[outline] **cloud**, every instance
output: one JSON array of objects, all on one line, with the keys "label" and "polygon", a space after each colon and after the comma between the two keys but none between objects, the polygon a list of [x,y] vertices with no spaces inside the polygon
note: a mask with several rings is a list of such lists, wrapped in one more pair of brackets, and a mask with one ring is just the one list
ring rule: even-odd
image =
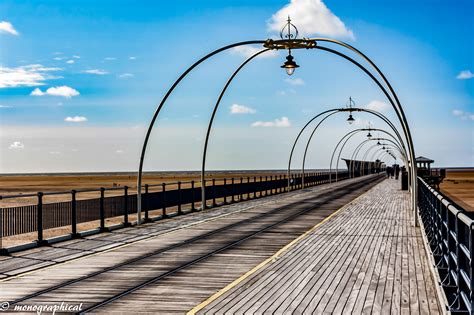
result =
[{"label": "cloud", "polygon": [[125,152],[123,150],[119,149],[114,152],[118,154],[122,154]]},{"label": "cloud", "polygon": [[[243,56],[243,57],[248,58],[255,54],[263,48],[259,46],[251,46],[245,45],[247,46],[238,46],[231,49],[230,52],[231,54]],[[268,51],[262,54],[255,58],[269,58],[273,57],[278,56],[278,55],[277,51]]]},{"label": "cloud", "polygon": [[138,58],[134,56],[130,56],[129,59],[130,60],[135,60]]},{"label": "cloud", "polygon": [[73,117],[69,116],[65,118],[64,121],[69,122],[79,123],[88,121],[88,119],[86,117],[82,116],[75,116]]},{"label": "cloud", "polygon": [[5,21],[1,21],[0,24],[0,33],[6,33],[12,35],[19,35],[18,31],[16,30],[10,22]]},{"label": "cloud", "polygon": [[252,108],[242,105],[236,104],[232,104],[230,107],[230,113],[233,114],[252,114],[256,113],[256,110]]},{"label": "cloud", "polygon": [[1,105],[0,103],[0,108],[12,108],[12,106],[5,105]]},{"label": "cloud", "polygon": [[286,82],[290,84],[291,85],[297,86],[300,85],[305,85],[305,83],[303,79],[299,78],[286,78],[285,81]]},{"label": "cloud", "polygon": [[134,77],[134,74],[128,73],[125,73],[118,75],[119,78],[124,79],[130,78]]},{"label": "cloud", "polygon": [[78,55],[73,55],[72,57],[76,59],[80,59],[81,57]]},{"label": "cloud", "polygon": [[461,111],[463,110],[454,109],[452,112],[453,115],[457,117],[459,117],[463,120],[469,120],[474,121],[474,114],[472,114],[467,112]]},{"label": "cloud", "polygon": [[384,102],[376,100],[373,100],[366,105],[365,108],[379,112],[382,112],[387,110],[390,109],[391,106]]},{"label": "cloud", "polygon": [[64,60],[62,59],[66,59],[63,57],[55,57],[52,59],[59,61]]},{"label": "cloud", "polygon": [[23,149],[25,148],[24,144],[19,141],[14,141],[9,147],[9,149]]},{"label": "cloud", "polygon": [[302,36],[320,35],[338,38],[346,38],[354,40],[355,38],[353,31],[347,28],[340,18],[333,14],[321,0],[291,0],[290,3],[285,6],[273,15],[267,23],[267,27],[269,31],[274,31],[279,33],[281,29],[286,23],[288,16],[290,16],[294,24],[298,29]]},{"label": "cloud", "polygon": [[78,91],[73,88],[66,86],[60,86],[58,87],[53,87],[49,88],[44,92],[42,91],[38,88],[32,91],[30,95],[35,96],[41,96],[45,95],[58,96],[69,98],[80,95]]},{"label": "cloud", "polygon": [[118,59],[114,57],[107,57],[103,59],[107,61],[113,61]]},{"label": "cloud", "polygon": [[40,64],[33,64],[12,68],[4,67],[0,66],[0,88],[20,87],[27,86],[40,86],[45,84],[44,81],[51,79],[57,79],[62,77],[50,75],[49,72],[64,70],[62,68],[50,67],[45,67]]},{"label": "cloud", "polygon": [[469,70],[464,70],[460,72],[456,77],[458,79],[462,79],[460,80],[466,79],[470,79],[474,77],[474,73],[473,73]]},{"label": "cloud", "polygon": [[291,123],[287,117],[281,117],[279,120],[278,118],[273,121],[257,121],[251,124],[253,125],[250,126],[255,127],[291,127]]},{"label": "cloud", "polygon": [[49,154],[56,155],[58,155],[62,153],[58,151],[57,151],[50,151]]},{"label": "cloud", "polygon": [[68,64],[73,64],[76,62],[73,60],[69,60],[65,62]]},{"label": "cloud", "polygon": [[92,69],[88,70],[85,70],[81,72],[83,73],[99,75],[104,75],[108,74],[108,72],[104,70],[98,69]]}]

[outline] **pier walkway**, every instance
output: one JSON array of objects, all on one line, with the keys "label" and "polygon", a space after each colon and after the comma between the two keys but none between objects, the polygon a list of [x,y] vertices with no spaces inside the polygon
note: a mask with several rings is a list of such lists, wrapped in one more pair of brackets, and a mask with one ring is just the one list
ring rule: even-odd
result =
[{"label": "pier walkway", "polygon": [[201,314],[245,313],[252,314],[272,313],[321,314],[438,314],[442,313],[435,286],[424,246],[420,228],[412,225],[412,215],[409,210],[409,194],[399,190],[399,182],[391,179],[387,179],[331,216],[328,220],[312,229],[291,246],[286,252],[279,253],[202,303],[191,311]]},{"label": "pier walkway", "polygon": [[[1,260],[2,266],[8,268],[0,282],[0,301],[8,301],[10,309],[20,305],[82,304],[82,312],[107,313],[157,313],[161,314],[206,313],[323,313],[387,313],[437,314],[441,311],[419,228],[412,227],[407,193],[398,190],[399,181],[383,179],[382,175],[372,175],[263,198],[157,222],[96,235],[14,254]],[[19,263],[27,260],[44,260],[45,264],[36,264],[32,270]],[[58,259],[55,250],[59,256],[72,248],[75,254]]]}]

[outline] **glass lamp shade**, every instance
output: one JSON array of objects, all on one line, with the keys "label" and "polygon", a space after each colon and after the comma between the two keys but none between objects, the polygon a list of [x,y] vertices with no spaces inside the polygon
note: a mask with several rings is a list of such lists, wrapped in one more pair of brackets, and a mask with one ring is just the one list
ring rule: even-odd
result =
[{"label": "glass lamp shade", "polygon": [[294,59],[293,56],[289,55],[285,58],[287,59],[283,65],[280,67],[285,69],[287,74],[290,76],[294,73],[295,69],[299,67],[293,59]]}]

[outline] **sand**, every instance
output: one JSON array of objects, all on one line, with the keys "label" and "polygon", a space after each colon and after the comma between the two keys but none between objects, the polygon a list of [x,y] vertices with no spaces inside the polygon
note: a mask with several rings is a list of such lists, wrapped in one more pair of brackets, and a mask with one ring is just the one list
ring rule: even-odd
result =
[{"label": "sand", "polygon": [[464,170],[452,170],[447,170],[446,177],[440,186],[441,192],[451,199],[461,207],[468,211],[474,211],[474,169]]}]

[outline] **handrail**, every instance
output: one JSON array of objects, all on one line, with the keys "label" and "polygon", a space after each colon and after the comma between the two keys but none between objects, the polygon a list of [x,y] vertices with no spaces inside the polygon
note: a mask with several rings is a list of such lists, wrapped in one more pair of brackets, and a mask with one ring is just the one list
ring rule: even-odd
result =
[{"label": "handrail", "polygon": [[472,314],[474,313],[474,219],[471,218],[467,211],[455,205],[438,191],[431,187],[420,177],[418,177],[418,189],[419,197],[418,204],[420,217],[423,223],[424,229],[441,281],[440,285],[444,291],[448,303],[447,307],[450,312],[466,312]]}]

